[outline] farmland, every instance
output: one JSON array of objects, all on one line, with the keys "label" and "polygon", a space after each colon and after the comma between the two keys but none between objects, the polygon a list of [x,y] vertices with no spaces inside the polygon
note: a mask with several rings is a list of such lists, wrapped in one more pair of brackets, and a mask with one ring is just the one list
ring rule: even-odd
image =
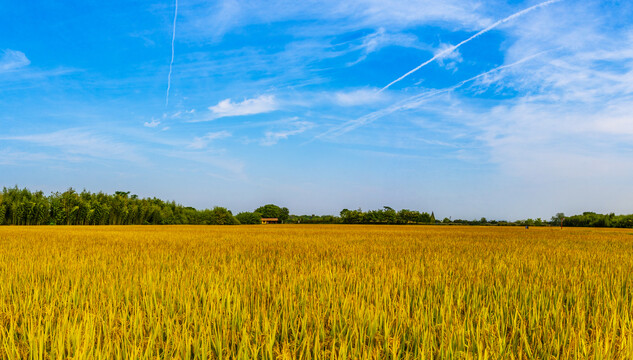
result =
[{"label": "farmland", "polygon": [[0,227],[0,358],[100,358],[301,359],[538,358],[633,358],[633,234],[628,230],[610,229],[428,226],[258,225],[233,227],[206,226]]}]

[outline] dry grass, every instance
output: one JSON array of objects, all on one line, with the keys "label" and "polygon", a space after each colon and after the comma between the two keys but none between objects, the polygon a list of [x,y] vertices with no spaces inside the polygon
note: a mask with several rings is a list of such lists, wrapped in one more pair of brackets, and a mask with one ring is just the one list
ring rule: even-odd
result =
[{"label": "dry grass", "polygon": [[346,359],[480,359],[532,358],[543,359],[633,359],[633,236],[625,230],[530,228],[397,226],[294,226],[214,227],[192,226],[136,227],[0,227],[0,358],[103,359],[179,358]]}]

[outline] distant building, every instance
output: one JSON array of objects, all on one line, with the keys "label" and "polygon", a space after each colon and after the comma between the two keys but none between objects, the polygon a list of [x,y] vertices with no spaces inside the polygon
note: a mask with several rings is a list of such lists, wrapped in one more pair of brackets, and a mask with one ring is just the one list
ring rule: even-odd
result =
[{"label": "distant building", "polygon": [[279,222],[278,218],[262,218],[261,221],[262,224],[275,224],[279,223]]}]

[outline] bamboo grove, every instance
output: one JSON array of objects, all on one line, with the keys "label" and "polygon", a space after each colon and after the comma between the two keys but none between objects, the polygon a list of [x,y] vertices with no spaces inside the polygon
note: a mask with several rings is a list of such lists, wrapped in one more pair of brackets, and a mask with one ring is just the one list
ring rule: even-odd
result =
[{"label": "bamboo grove", "polygon": [[177,224],[197,224],[214,225],[235,224],[239,223],[228,209],[220,207],[204,210],[198,210],[171,202],[167,202],[156,198],[147,198],[141,199],[126,192],[117,192],[111,195],[102,193],[92,193],[84,190],[80,194],[71,188],[62,193],[57,192],[45,197],[42,191],[32,192],[27,189],[15,188],[4,188],[0,197],[0,224],[17,225],[150,225]]}]

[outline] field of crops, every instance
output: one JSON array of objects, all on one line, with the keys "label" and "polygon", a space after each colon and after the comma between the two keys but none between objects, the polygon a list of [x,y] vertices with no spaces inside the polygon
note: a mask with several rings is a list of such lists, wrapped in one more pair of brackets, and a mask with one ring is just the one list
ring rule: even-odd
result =
[{"label": "field of crops", "polygon": [[533,358],[542,359],[632,359],[633,355],[633,237],[630,230],[424,226],[271,226],[250,226],[0,227],[0,358],[148,359],[153,358],[238,359],[433,359]]}]

